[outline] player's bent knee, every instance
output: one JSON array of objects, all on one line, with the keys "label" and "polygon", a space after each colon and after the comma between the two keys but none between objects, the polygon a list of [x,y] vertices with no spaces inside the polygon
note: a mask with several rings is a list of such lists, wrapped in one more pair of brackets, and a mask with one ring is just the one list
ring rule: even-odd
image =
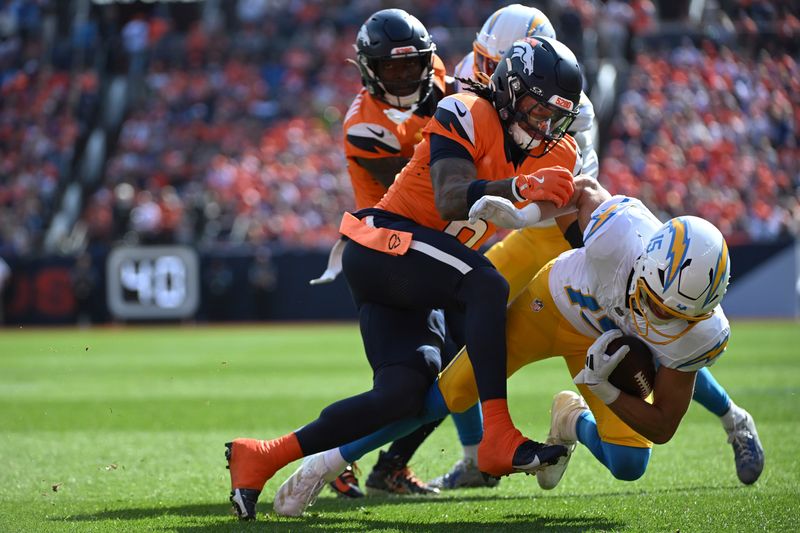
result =
[{"label": "player's bent knee", "polygon": [[481,302],[487,304],[499,302],[499,305],[505,306],[508,298],[509,290],[509,286],[508,282],[495,268],[489,267],[474,268],[465,277],[462,286],[464,292],[467,300]]},{"label": "player's bent knee", "polygon": [[607,465],[608,469],[616,479],[626,481],[635,481],[643,476],[648,465],[651,452],[651,448],[636,448],[627,446],[611,445],[606,445],[612,447],[611,452],[607,454],[609,459]]},{"label": "player's bent knee", "polygon": [[462,413],[468,410],[476,404],[477,392],[459,390],[454,393],[448,394],[446,398],[446,404],[450,413]]},{"label": "player's bent knee", "polygon": [[384,368],[376,373],[372,393],[375,403],[379,406],[387,420],[395,420],[416,415],[422,411],[425,405],[426,394],[432,382],[432,378],[414,369],[400,365],[393,365]]}]

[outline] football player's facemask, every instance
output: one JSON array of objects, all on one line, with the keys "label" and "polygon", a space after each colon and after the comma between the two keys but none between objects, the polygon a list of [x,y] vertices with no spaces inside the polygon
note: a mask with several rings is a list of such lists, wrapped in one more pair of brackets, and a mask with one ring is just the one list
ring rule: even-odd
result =
[{"label": "football player's facemask", "polygon": [[375,12],[362,26],[356,39],[357,62],[361,75],[363,84],[370,94],[396,108],[410,108],[425,100],[433,89],[433,54],[436,48],[428,32],[419,20],[401,9],[387,9]]},{"label": "football player's facemask", "polygon": [[636,260],[628,294],[628,303],[637,333],[654,344],[666,344],[685,335],[698,323],[711,317],[726,291],[730,273],[730,265],[727,245],[721,233],[709,222],[698,217],[686,216],[672,219],[658,229],[648,242],[645,252]]},{"label": "football player's facemask", "polygon": [[540,101],[529,95],[525,95],[517,104],[515,113],[510,120],[509,133],[517,145],[525,151],[530,151],[540,146],[544,140],[545,144],[540,153],[532,154],[539,157],[550,150],[551,144],[557,143],[564,135],[576,117],[578,113],[568,111]]},{"label": "football player's facemask", "polygon": [[555,39],[555,30],[547,17],[538,9],[518,4],[512,4],[496,11],[485,22],[473,43],[473,73],[476,80],[488,84],[489,79],[495,70],[500,60],[510,47],[514,41],[528,37],[542,36]]},{"label": "football player's facemask", "polygon": [[508,133],[516,144],[530,156],[540,157],[549,152],[562,138],[578,114],[578,105],[582,89],[582,74],[574,54],[562,43],[547,38],[537,37],[515,41],[498,65],[490,80],[491,97],[495,108]]}]

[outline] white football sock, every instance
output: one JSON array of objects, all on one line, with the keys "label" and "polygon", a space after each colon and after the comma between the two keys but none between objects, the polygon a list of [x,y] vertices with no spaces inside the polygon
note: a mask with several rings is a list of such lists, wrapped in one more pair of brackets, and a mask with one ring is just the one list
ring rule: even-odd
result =
[{"label": "white football sock", "polygon": [[325,481],[328,482],[335,480],[344,470],[348,464],[342,456],[338,448],[322,452],[325,465],[327,469],[327,473],[325,476]]},{"label": "white football sock", "polygon": [[464,459],[473,462],[473,464],[478,464],[478,449],[479,445],[469,445],[463,446]]},{"label": "white football sock", "polygon": [[723,426],[728,433],[730,433],[734,430],[736,423],[745,417],[745,416],[740,407],[738,407],[731,399],[730,406],[727,412],[720,417]]}]

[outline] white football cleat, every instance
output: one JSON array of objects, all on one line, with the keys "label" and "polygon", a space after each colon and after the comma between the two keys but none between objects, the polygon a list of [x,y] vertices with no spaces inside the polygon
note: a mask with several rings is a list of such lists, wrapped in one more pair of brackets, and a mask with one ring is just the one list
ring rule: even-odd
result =
[{"label": "white football cleat", "polygon": [[341,470],[329,468],[325,460],[325,451],[306,457],[301,465],[279,488],[274,499],[273,507],[276,514],[283,516],[301,516],[305,510],[315,502],[318,495],[324,486],[338,476],[347,464],[343,465]]},{"label": "white football cleat", "polygon": [[728,431],[728,443],[732,444],[737,474],[738,477],[743,484],[753,484],[760,476],[764,467],[764,450],[761,444],[752,416],[745,410],[737,406],[737,410],[734,414],[734,427]]},{"label": "white football cleat", "polygon": [[568,451],[566,455],[560,458],[555,465],[546,466],[536,473],[537,481],[540,487],[545,490],[551,490],[557,486],[564,474],[572,454],[576,448],[577,442],[576,425],[578,416],[588,410],[588,406],[582,397],[573,391],[562,391],[554,396],[551,411],[551,428],[545,444],[551,445],[558,444],[566,446]]}]

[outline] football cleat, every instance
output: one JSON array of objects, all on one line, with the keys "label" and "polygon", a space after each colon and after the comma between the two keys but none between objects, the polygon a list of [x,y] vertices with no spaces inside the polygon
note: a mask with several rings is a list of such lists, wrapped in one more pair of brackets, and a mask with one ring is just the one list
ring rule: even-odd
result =
[{"label": "football cleat", "polygon": [[355,463],[345,468],[345,471],[329,484],[331,488],[338,496],[348,498],[361,498],[365,496],[359,486],[359,482],[357,476],[358,472],[358,468]]},{"label": "football cleat", "polygon": [[530,440],[526,440],[516,448],[512,461],[512,466],[513,472],[520,472],[528,474],[534,474],[546,466],[556,464],[559,459],[567,454],[567,448],[562,445],[549,445]]},{"label": "football cleat", "polygon": [[577,444],[576,426],[577,418],[580,414],[588,409],[586,402],[581,396],[572,391],[562,391],[554,396],[551,411],[551,425],[549,434],[545,443],[549,445],[562,445],[566,447],[567,451],[566,455],[560,457],[556,463],[545,467],[536,473],[537,481],[540,487],[545,490],[550,490],[556,487],[563,476]]},{"label": "football cleat", "polygon": [[752,417],[745,409],[738,408],[740,412],[735,415],[735,421],[732,431],[728,431],[728,441],[733,447],[737,476],[742,483],[747,485],[755,483],[763,471],[765,459],[763,449]]},{"label": "football cleat", "polygon": [[324,453],[318,453],[305,458],[300,466],[280,487],[275,496],[273,506],[276,514],[284,516],[300,516],[310,506],[315,502],[318,495],[326,483],[326,476],[336,475],[329,470],[324,459]]},{"label": "football cleat", "polygon": [[463,458],[456,462],[450,471],[443,475],[436,478],[428,483],[429,486],[443,490],[449,490],[461,488],[496,487],[499,483],[500,479],[480,471],[476,463],[471,459]]},{"label": "football cleat", "polygon": [[[233,510],[240,520],[252,520],[256,519],[256,506],[259,495],[261,491],[259,489],[245,488],[232,488],[229,499],[232,505]],[[231,472],[231,479],[232,487],[236,486],[234,478],[234,472],[231,468],[233,442],[228,442],[224,444],[226,445],[225,456],[227,463],[227,467]]]},{"label": "football cleat", "polygon": [[566,446],[558,445],[549,446],[529,439],[523,436],[520,431],[512,427],[511,430],[507,430],[504,435],[490,439],[486,431],[478,449],[478,468],[483,472],[497,477],[517,473],[533,474],[545,466],[556,463],[560,457],[567,454]]},{"label": "football cleat", "polygon": [[439,493],[439,489],[430,486],[416,477],[401,457],[380,451],[378,461],[369,475],[365,484],[369,495],[434,495]]},{"label": "football cleat", "polygon": [[233,510],[240,520],[256,520],[256,506],[259,495],[261,491],[253,489],[235,489],[231,491],[230,500]]}]

